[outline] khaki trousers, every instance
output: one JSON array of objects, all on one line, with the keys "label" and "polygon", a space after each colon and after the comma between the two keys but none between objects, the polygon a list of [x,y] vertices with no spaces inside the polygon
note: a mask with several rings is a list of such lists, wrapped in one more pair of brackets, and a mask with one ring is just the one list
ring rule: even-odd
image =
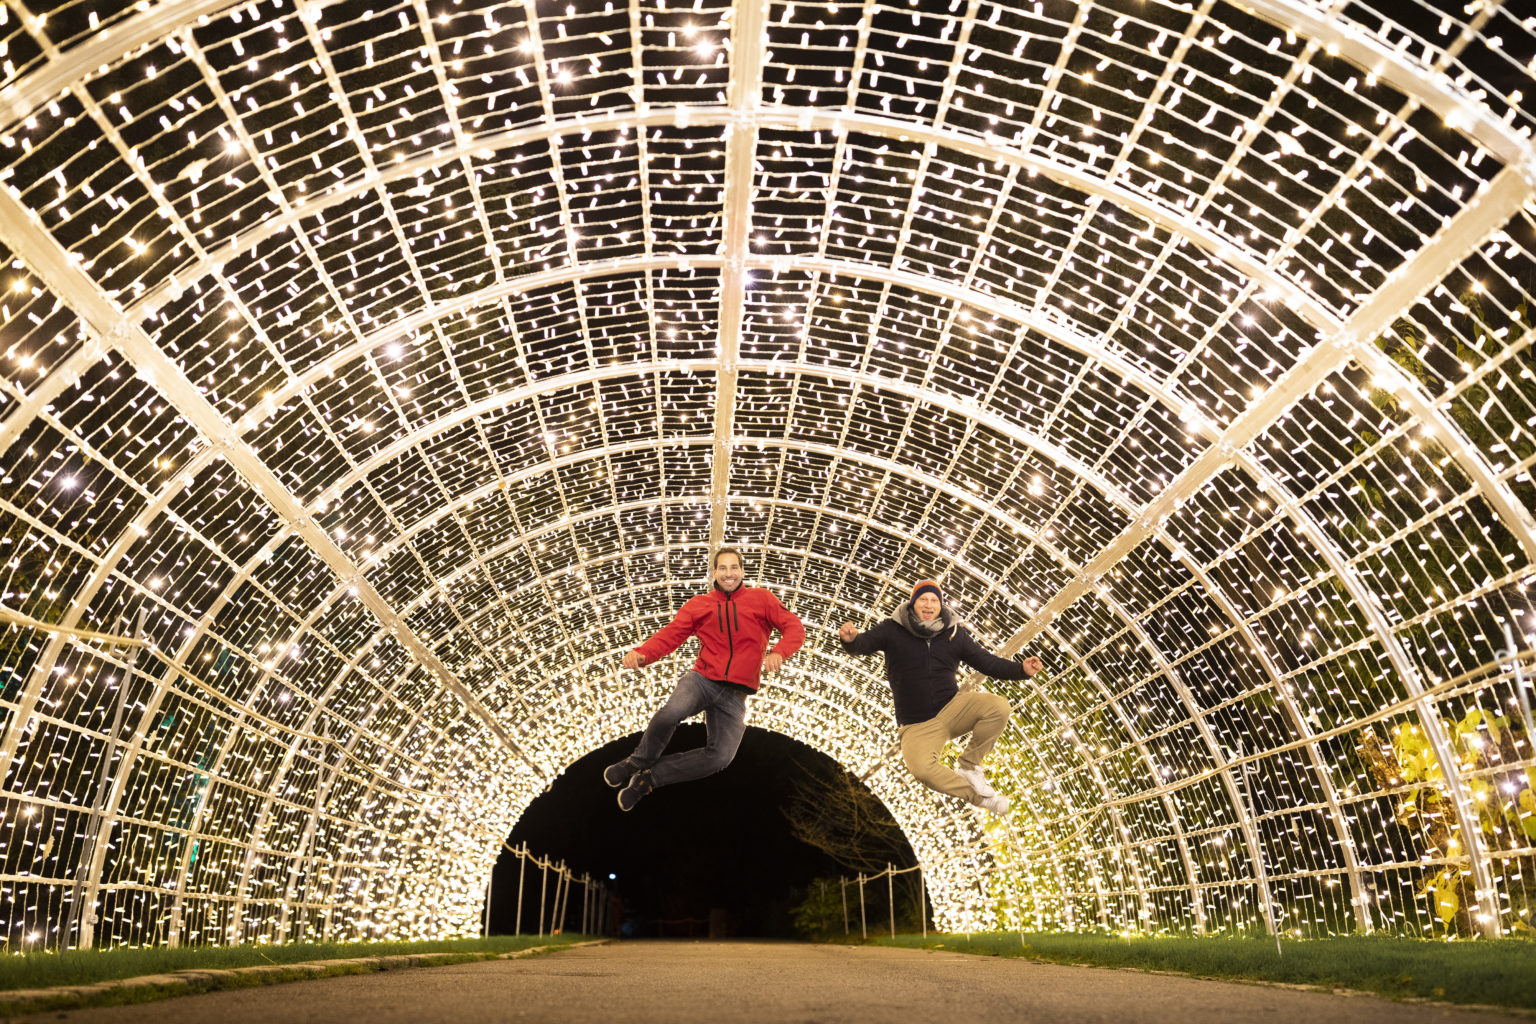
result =
[{"label": "khaki trousers", "polygon": [[947,741],[969,732],[972,738],[957,760],[963,765],[980,767],[1009,721],[1011,707],[1007,700],[999,696],[979,691],[960,692],[930,720],[901,727],[898,732],[904,763],[915,778],[929,788],[977,805],[981,799],[969,783],[938,759]]}]

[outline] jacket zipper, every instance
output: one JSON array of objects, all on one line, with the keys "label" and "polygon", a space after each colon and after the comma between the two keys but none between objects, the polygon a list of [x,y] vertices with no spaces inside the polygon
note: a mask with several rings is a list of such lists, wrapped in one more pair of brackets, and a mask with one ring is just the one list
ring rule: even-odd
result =
[{"label": "jacket zipper", "polygon": [[725,679],[729,681],[729,671],[734,658],[734,644],[731,632],[731,607],[732,595],[728,593],[725,598],[726,604],[726,609],[724,614],[726,639],[728,648],[728,657],[724,672]]},{"label": "jacket zipper", "polygon": [[[932,657],[932,637],[925,639],[925,643],[927,650],[928,659],[931,663]],[[941,709],[930,704],[930,718],[935,717]]]}]

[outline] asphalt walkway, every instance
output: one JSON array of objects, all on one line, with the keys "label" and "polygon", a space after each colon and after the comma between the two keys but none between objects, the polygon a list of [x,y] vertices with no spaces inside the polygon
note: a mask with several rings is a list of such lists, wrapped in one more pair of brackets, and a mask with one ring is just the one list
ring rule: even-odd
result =
[{"label": "asphalt walkway", "polygon": [[133,1022],[200,1021],[215,1024],[422,1024],[495,1024],[510,1021],[610,1024],[917,1024],[936,1021],[1197,1024],[1208,1022],[1486,1024],[1532,1018],[1326,993],[1117,970],[1062,966],[939,951],[758,942],[628,941],[579,947],[544,956],[330,978],[268,987],[216,992],[142,1005],[46,1013],[20,1020],[40,1022]]}]

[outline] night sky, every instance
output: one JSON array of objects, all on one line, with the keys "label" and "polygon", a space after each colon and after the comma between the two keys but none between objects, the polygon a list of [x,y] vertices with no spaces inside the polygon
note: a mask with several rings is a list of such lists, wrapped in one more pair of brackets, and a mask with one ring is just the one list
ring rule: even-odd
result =
[{"label": "night sky", "polygon": [[[573,870],[603,877],[617,875],[612,884],[625,900],[626,935],[689,935],[688,924],[658,925],[659,921],[699,920],[692,933],[705,936],[711,908],[725,908],[730,936],[793,937],[790,909],[803,899],[809,883],[816,878],[853,874],[819,851],[795,839],[780,809],[800,772],[794,762],[820,773],[839,773],[842,767],[821,753],[787,737],[749,726],[734,762],[718,775],[656,790],[628,814],[617,808],[616,793],[601,778],[602,769],[633,751],[638,733],[594,751],[575,763],[532,803],[510,835],[511,846],[526,842],[532,854],[564,860]],[[518,861],[504,853],[493,882],[492,931],[513,932],[518,886]],[[524,931],[536,931],[539,873],[530,869],[524,881]],[[703,745],[704,725],[689,723],[678,728],[668,751]],[[572,902],[571,928],[580,927]]]}]

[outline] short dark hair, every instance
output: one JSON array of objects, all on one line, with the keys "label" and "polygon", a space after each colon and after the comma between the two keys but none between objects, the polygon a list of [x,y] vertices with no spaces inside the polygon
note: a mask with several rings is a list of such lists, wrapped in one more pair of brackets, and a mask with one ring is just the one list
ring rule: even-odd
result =
[{"label": "short dark hair", "polygon": [[727,554],[731,554],[735,555],[738,561],[744,567],[744,559],[738,549],[731,547],[722,547],[715,552],[712,559],[711,566],[712,571],[718,567],[718,561],[721,556]]}]

